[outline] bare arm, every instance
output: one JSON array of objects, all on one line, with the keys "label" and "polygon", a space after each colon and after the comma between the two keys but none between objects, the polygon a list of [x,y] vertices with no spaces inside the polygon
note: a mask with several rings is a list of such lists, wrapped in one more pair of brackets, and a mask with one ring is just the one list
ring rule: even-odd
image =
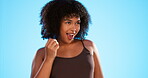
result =
[{"label": "bare arm", "polygon": [[57,50],[59,47],[58,42],[57,44],[56,40],[52,39],[49,39],[48,42],[47,42],[44,50],[38,50],[32,64],[32,67],[31,78],[49,78],[50,76],[50,75],[52,68],[53,62],[55,58]]},{"label": "bare arm", "polygon": [[94,53],[93,54],[95,66],[94,73],[94,78],[104,78],[103,75],[101,68],[100,62],[99,59],[98,51],[94,43],[93,45],[93,49]]},{"label": "bare arm", "polygon": [[93,53],[94,63],[94,68],[95,66],[94,71],[94,78],[104,78],[102,72],[100,63],[98,53],[98,51],[95,45],[92,41],[88,40],[84,40],[85,46],[91,53],[92,55]]}]

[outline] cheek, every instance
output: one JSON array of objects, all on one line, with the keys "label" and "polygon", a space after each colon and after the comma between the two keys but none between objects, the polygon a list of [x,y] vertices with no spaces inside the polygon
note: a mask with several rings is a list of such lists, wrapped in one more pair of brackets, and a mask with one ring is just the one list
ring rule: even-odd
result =
[{"label": "cheek", "polygon": [[81,31],[80,30],[80,26],[77,27],[77,32]]},{"label": "cheek", "polygon": [[62,27],[61,25],[60,31],[60,35],[65,34],[67,32],[68,28],[64,25]]}]

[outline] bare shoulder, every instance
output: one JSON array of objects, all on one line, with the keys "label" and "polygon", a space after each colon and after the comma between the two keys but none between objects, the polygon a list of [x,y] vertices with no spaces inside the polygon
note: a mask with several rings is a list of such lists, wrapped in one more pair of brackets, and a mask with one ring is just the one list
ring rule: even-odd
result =
[{"label": "bare shoulder", "polygon": [[93,47],[93,43],[94,45],[93,41],[89,40],[83,40],[83,41],[86,46],[90,46]]},{"label": "bare shoulder", "polygon": [[38,58],[44,59],[45,53],[45,48],[43,47],[41,48],[39,48],[36,53],[35,57]]},{"label": "bare shoulder", "polygon": [[94,49],[94,45],[93,41],[89,40],[83,40],[83,41],[85,48],[87,48],[91,53],[93,56]]},{"label": "bare shoulder", "polygon": [[95,43],[93,41],[89,40],[83,40],[85,46],[88,46],[94,49],[95,47]]},{"label": "bare shoulder", "polygon": [[98,50],[94,42],[90,40],[83,40],[85,46],[88,50],[92,51],[93,55],[94,53],[97,54],[98,52]]},{"label": "bare shoulder", "polygon": [[44,54],[45,48],[43,46],[41,49],[40,47],[37,51],[38,54]]},{"label": "bare shoulder", "polygon": [[45,52],[44,48],[39,48],[41,49],[38,49],[34,57],[32,65],[32,69],[35,70],[33,69],[38,69],[41,63],[43,62],[44,58]]},{"label": "bare shoulder", "polygon": [[39,48],[41,49],[38,49],[34,57],[32,65],[34,66],[35,64],[40,63],[44,60],[45,52],[44,48]]},{"label": "bare shoulder", "polygon": [[35,55],[32,63],[32,67],[31,78],[34,76],[35,76],[36,73],[40,67],[40,66],[42,63],[44,59],[45,52],[44,48],[39,48],[41,49],[38,49]]}]

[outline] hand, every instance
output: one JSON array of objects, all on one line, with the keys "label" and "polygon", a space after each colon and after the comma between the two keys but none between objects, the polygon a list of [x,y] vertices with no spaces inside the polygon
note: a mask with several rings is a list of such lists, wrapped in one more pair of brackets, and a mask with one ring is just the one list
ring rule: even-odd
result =
[{"label": "hand", "polygon": [[48,39],[48,40],[45,46],[45,58],[55,58],[57,54],[57,50],[59,49],[59,44],[56,39],[50,39],[52,38]]}]

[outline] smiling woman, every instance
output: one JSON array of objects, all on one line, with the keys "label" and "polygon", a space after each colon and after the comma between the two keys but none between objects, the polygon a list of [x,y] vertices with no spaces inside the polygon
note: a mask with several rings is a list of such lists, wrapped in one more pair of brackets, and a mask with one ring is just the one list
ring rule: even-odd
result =
[{"label": "smiling woman", "polygon": [[47,43],[46,43],[45,47],[42,48],[38,50],[32,64],[32,69],[31,78],[103,78],[103,77],[99,60],[98,52],[93,42],[89,40],[86,40],[85,37],[87,34],[89,24],[90,20],[89,15],[86,9],[80,2],[73,0],[53,0],[46,4],[43,8],[41,12],[41,19],[42,29],[41,33],[43,39],[48,39]]},{"label": "smiling woman", "polygon": [[[61,23],[60,32],[60,37],[59,37],[62,41],[62,38],[64,42],[64,37],[65,39],[66,40],[68,41],[69,40],[75,39],[74,38],[80,30],[80,18],[78,17],[74,17],[72,18],[64,18]],[[67,41],[67,43],[68,43],[68,42]]]},{"label": "smiling woman", "polygon": [[74,0],[52,0],[54,1],[50,1],[48,4],[44,6],[41,12],[41,22],[39,22],[43,25],[42,28],[42,33],[41,31],[42,37],[43,39],[56,38],[59,36],[61,21],[66,17],[70,18],[75,17],[79,17],[81,21],[80,26],[81,24],[81,28],[80,31],[76,36],[75,38],[80,39],[84,39],[84,38],[87,34],[88,29],[88,25],[90,21],[90,17],[85,7],[80,3]]}]

